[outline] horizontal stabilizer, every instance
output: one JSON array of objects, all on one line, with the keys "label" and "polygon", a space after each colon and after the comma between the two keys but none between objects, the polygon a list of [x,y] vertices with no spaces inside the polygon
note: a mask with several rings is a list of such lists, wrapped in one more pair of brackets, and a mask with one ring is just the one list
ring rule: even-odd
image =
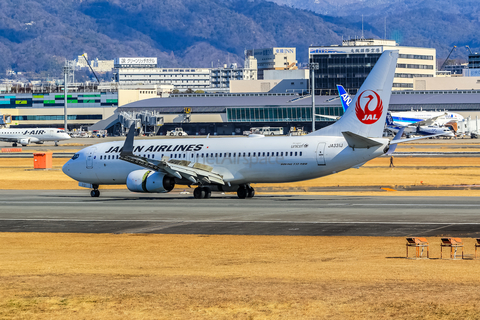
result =
[{"label": "horizontal stabilizer", "polygon": [[344,132],[342,132],[342,133],[348,144],[351,148],[368,148],[382,145],[383,144],[379,142],[366,137],[364,137],[348,131]]}]

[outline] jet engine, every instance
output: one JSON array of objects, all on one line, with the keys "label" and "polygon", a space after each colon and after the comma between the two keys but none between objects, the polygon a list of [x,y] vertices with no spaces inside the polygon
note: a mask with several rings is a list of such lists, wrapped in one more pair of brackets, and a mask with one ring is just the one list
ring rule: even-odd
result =
[{"label": "jet engine", "polygon": [[30,139],[26,138],[23,138],[19,140],[19,142],[22,146],[26,146],[30,143]]},{"label": "jet engine", "polygon": [[157,172],[148,170],[137,170],[131,172],[128,176],[126,182],[127,187],[130,191],[134,192],[153,193],[165,193],[169,192],[174,188],[175,184],[175,179],[162,173]]}]

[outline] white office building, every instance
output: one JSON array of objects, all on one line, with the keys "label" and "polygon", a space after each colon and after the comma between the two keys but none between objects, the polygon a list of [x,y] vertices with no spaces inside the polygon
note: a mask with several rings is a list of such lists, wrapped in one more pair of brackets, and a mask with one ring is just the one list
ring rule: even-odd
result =
[{"label": "white office building", "polygon": [[223,68],[211,68],[211,88],[230,88],[230,81],[235,80],[257,80],[257,63],[256,59],[252,56],[248,56],[245,60],[245,68],[238,68],[236,62],[229,66],[229,67],[225,64]]},{"label": "white office building", "polygon": [[161,85],[173,85],[175,89],[182,90],[190,89],[195,91],[205,89],[210,87],[210,68],[178,68],[180,67],[170,68],[166,67],[162,68],[157,67],[157,58],[117,58],[115,61],[114,75],[116,82],[122,85],[150,85],[154,84]]}]

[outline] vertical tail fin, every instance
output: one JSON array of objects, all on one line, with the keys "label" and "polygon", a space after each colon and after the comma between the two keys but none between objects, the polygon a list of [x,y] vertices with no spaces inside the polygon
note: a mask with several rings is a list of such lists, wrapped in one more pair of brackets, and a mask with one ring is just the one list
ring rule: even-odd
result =
[{"label": "vertical tail fin", "polygon": [[390,112],[387,112],[386,121],[387,126],[394,126],[393,118]]},{"label": "vertical tail fin", "polygon": [[343,86],[339,85],[337,85],[337,89],[339,94],[343,109],[344,113],[345,113],[349,106],[352,101],[351,97],[349,95],[346,91]]},{"label": "vertical tail fin", "polygon": [[312,133],[311,135],[336,136],[343,136],[342,132],[348,131],[366,137],[381,137],[384,129],[393,82],[394,75],[398,56],[398,51],[390,50],[383,53],[366,79],[344,115],[335,123]]}]

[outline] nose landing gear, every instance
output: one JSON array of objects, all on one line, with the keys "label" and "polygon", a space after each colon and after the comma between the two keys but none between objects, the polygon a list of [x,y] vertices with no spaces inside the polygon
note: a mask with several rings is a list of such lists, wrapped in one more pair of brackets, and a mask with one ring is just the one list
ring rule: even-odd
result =
[{"label": "nose landing gear", "polygon": [[97,185],[93,185],[93,190],[91,190],[91,194],[90,192],[91,197],[99,197],[100,195],[100,191],[98,189],[99,186]]}]

